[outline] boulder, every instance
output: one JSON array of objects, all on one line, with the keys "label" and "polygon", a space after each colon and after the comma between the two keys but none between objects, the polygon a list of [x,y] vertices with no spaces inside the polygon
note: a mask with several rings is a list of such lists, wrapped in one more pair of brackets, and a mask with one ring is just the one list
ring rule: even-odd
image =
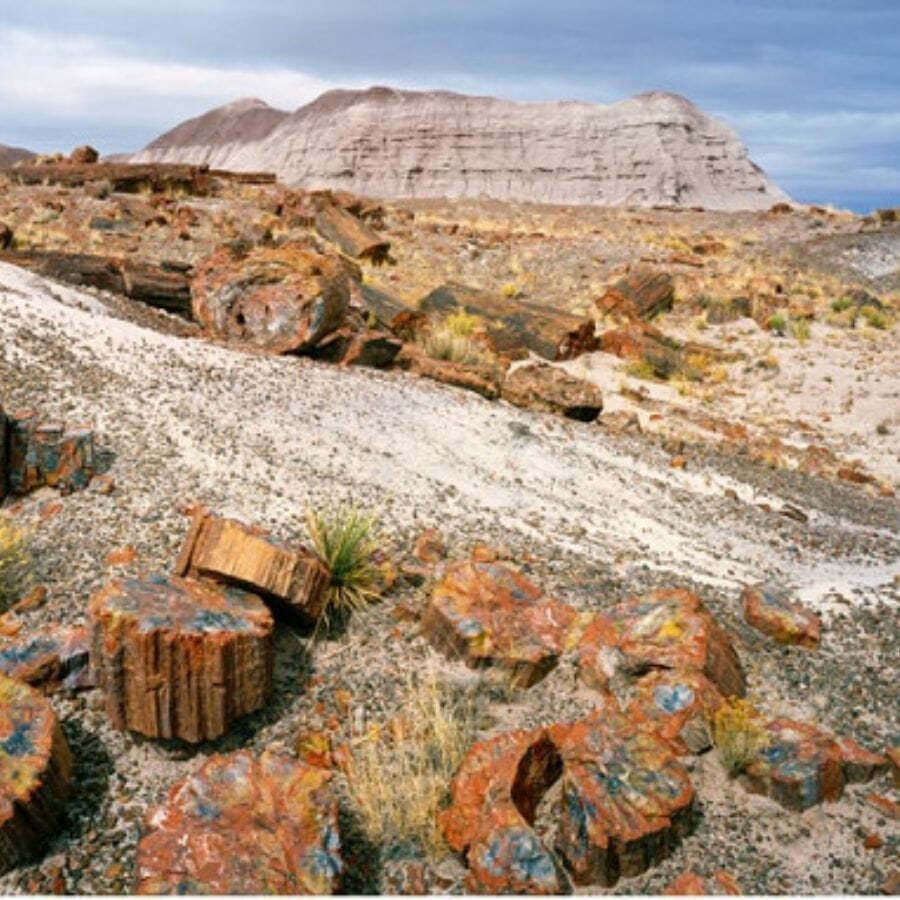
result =
[{"label": "boulder", "polygon": [[232,248],[221,247],[199,265],[191,285],[194,317],[215,336],[250,344],[274,353],[301,353],[310,349],[341,325],[349,302],[349,290],[347,278],[338,260],[301,245],[284,245],[279,247],[255,247],[245,254]]},{"label": "boulder", "polygon": [[491,665],[507,671],[512,685],[529,688],[554,668],[563,650],[567,633],[577,614],[570,607],[546,597],[538,587],[513,568],[501,562],[460,562],[450,566],[434,587],[422,621],[423,633],[432,645],[451,656],[461,658],[472,667]]},{"label": "boulder", "polygon": [[792,601],[787,591],[771,583],[744,587],[742,595],[745,621],[753,627],[783,644],[796,644],[808,649],[815,649],[819,643],[821,632],[821,618],[800,603]]},{"label": "boulder", "polygon": [[236,718],[261,708],[271,691],[273,665],[272,646],[273,619],[269,610],[258,597],[238,590],[174,577],[156,575],[143,579],[113,579],[92,595],[88,607],[91,630],[91,666],[98,685],[104,691],[106,712],[115,728],[131,730],[152,738],[177,738],[194,743],[223,736]]},{"label": "boulder", "polygon": [[81,165],[89,165],[97,163],[99,158],[99,154],[97,150],[89,145],[82,145],[75,148],[71,153],[69,157],[69,162]]},{"label": "boulder", "polygon": [[672,308],[675,294],[674,280],[670,274],[639,265],[613,284],[596,302],[597,311],[602,317],[611,316],[620,320],[649,319]]},{"label": "boulder", "polygon": [[537,808],[542,797],[560,775],[561,765],[559,754],[544,729],[506,733],[475,743],[470,749],[452,783],[450,806],[440,814],[440,826],[450,848],[465,855],[469,871],[466,882],[467,891],[484,894],[553,894],[567,891],[567,879],[558,869],[553,856],[533,828]]},{"label": "boulder", "polygon": [[600,414],[603,404],[602,394],[599,387],[585,379],[575,377],[561,368],[545,363],[535,363],[518,366],[508,372],[502,384],[502,398],[513,405],[548,412],[560,413],[566,417],[585,422],[594,421]]},{"label": "boulder", "polygon": [[86,627],[47,626],[39,633],[0,640],[0,673],[40,688],[47,693],[61,688],[67,690],[93,686],[89,666],[89,633]]},{"label": "boulder", "polygon": [[72,764],[69,748],[50,703],[41,694],[22,682],[0,674],[0,874],[35,856],[60,827],[71,790]]},{"label": "boulder", "polygon": [[865,782],[887,769],[889,763],[885,757],[869,752],[851,740],[837,738],[811,724],[785,719],[776,719],[766,723],[764,740],[744,770],[743,782],[750,791],[768,796],[788,809],[802,811],[824,801],[834,801],[840,798],[847,783]]},{"label": "boulder", "polygon": [[693,871],[686,871],[668,885],[663,891],[663,895],[673,895],[680,896],[697,895],[710,896],[743,895],[743,890],[731,874],[724,870],[719,870],[706,877]]},{"label": "boulder", "polygon": [[201,507],[192,512],[191,524],[174,568],[174,575],[207,578],[252,592],[271,602],[275,612],[288,614],[308,623],[316,622],[322,611],[330,578],[330,571],[315,553],[299,544],[289,544],[275,539],[265,531],[231,519],[220,517]]},{"label": "boulder", "polygon": [[588,685],[605,691],[617,675],[641,676],[651,669],[671,669],[703,673],[723,696],[744,696],[746,688],[743,670],[729,636],[695,594],[684,589],[663,589],[627,600],[599,614],[585,628],[578,647],[578,665],[581,676]]},{"label": "boulder", "polygon": [[622,713],[609,701],[585,718],[573,724],[552,726],[548,732],[560,755],[563,768],[561,818],[556,846],[576,884],[614,885],[618,878],[638,875],[670,854],[690,826],[694,792],[688,773],[678,760],[674,749],[632,711]]},{"label": "boulder", "polygon": [[175,785],[162,805],[148,813],[137,851],[136,868],[136,894],[298,895],[335,893],[342,866],[336,802],[327,770],[308,766],[287,756],[267,751],[257,758],[247,751],[209,757],[194,773]]},{"label": "boulder", "polygon": [[335,205],[323,204],[315,218],[315,226],[319,235],[339,247],[342,252],[354,258],[367,260],[378,266],[388,259],[391,243],[351,213]]}]

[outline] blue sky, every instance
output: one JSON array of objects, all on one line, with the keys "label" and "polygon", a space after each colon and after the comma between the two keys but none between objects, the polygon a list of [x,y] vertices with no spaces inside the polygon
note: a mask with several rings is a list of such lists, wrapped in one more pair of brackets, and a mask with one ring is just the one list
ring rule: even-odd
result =
[{"label": "blue sky", "polygon": [[91,141],[103,152],[136,149],[181,120],[241,96],[257,96],[280,108],[294,109],[328,88],[387,84],[411,88],[443,88],[522,100],[569,99],[609,102],[649,89],[679,92],[730,123],[744,138],[754,159],[797,200],[866,209],[900,203],[900,0],[558,0],[417,0],[317,0],[155,0],[0,0],[0,57],[4,62],[0,91],[0,142],[47,151]]}]

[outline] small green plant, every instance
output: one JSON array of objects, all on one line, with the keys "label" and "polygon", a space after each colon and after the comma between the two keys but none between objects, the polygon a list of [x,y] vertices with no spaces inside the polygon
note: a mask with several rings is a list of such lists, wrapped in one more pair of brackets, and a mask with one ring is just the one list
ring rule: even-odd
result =
[{"label": "small green plant", "polygon": [[776,313],[769,317],[766,324],[769,331],[779,337],[783,337],[786,332],[788,323],[786,317],[780,313]]},{"label": "small green plant", "polygon": [[836,313],[840,313],[850,308],[850,307],[854,305],[853,299],[846,297],[835,300],[831,302],[831,310]]},{"label": "small green plant", "polygon": [[331,573],[322,620],[327,627],[335,618],[366,607],[369,602],[378,598],[379,571],[372,557],[378,546],[372,535],[377,519],[373,514],[364,514],[352,508],[337,510],[329,516],[311,509],[307,514],[307,525],[314,548]]},{"label": "small green plant", "polygon": [[724,701],[715,714],[713,722],[713,738],[717,755],[730,777],[735,777],[743,771],[757,753],[766,743],[766,736],[761,716],[757,709],[746,700],[733,697]]},{"label": "small green plant", "polygon": [[0,515],[0,613],[4,612],[26,594],[34,586],[34,577],[32,561],[28,548],[25,534],[7,519]]},{"label": "small green plant", "polygon": [[872,305],[863,305],[859,311],[861,316],[870,327],[880,330],[885,330],[887,327],[887,318],[882,312]]}]

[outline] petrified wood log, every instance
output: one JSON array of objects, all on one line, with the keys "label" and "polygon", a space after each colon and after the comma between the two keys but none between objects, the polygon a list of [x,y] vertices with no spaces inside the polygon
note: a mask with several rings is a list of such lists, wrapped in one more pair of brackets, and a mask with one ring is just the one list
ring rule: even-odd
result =
[{"label": "petrified wood log", "polygon": [[178,738],[192,743],[220,737],[235,719],[264,705],[272,683],[272,614],[257,596],[238,590],[176,578],[153,576],[146,579],[114,579],[92,596],[88,609],[91,625],[91,665],[98,685],[105,692],[105,706],[113,726],[156,738]]},{"label": "petrified wood log", "polygon": [[575,617],[574,609],[544,596],[537,586],[511,567],[498,562],[463,562],[452,566],[435,586],[422,621],[422,628],[426,637],[435,647],[452,656],[461,657],[469,666],[492,665],[507,670],[512,685],[528,688],[554,668],[563,649],[567,632]]},{"label": "petrified wood log", "polygon": [[93,434],[88,428],[67,426],[59,423],[39,423],[34,411],[25,411],[9,417],[8,426],[7,488],[10,494],[23,494],[42,486],[58,487],[65,492],[85,488],[94,473],[94,451]]},{"label": "petrified wood log", "polygon": [[344,366],[359,366],[377,368],[386,368],[390,366],[402,348],[402,342],[388,331],[363,328],[359,330],[342,327],[324,339],[308,352],[311,358]]},{"label": "petrified wood log", "polygon": [[349,300],[349,289],[346,275],[338,260],[300,245],[285,245],[280,247],[255,247],[246,256],[232,248],[221,247],[199,265],[192,284],[193,312],[196,319],[216,336],[251,344],[274,353],[305,352],[341,325]]},{"label": "petrified wood log", "polygon": [[137,893],[144,894],[293,895],[334,893],[342,868],[336,801],[330,786],[331,775],[327,770],[305,765],[289,757],[266,751],[259,759],[245,751],[211,757],[195,773],[173,787],[165,803],[148,814],[137,852]]},{"label": "petrified wood log", "polygon": [[406,343],[395,359],[397,366],[404,368],[422,377],[426,377],[444,384],[472,391],[488,399],[495,399],[500,395],[499,370],[485,366],[470,366],[448,360],[431,359],[421,348],[414,344]]},{"label": "petrified wood log", "polygon": [[628,274],[613,284],[595,303],[601,315],[611,315],[624,319],[649,319],[665,310],[671,309],[674,299],[674,281],[671,275],[642,266],[634,269]]},{"label": "petrified wood log", "polygon": [[802,811],[821,802],[838,800],[846,784],[867,781],[888,768],[888,758],[868,751],[851,740],[838,738],[810,724],[784,719],[777,719],[766,723],[765,740],[745,769],[742,779],[750,791],[767,795],[789,809]]},{"label": "petrified wood log", "polygon": [[800,604],[791,600],[787,591],[774,585],[761,584],[745,587],[742,596],[745,620],[753,627],[783,644],[795,644],[808,649],[815,649],[818,645],[821,634],[821,618]]},{"label": "petrified wood log", "polygon": [[507,374],[502,385],[502,398],[513,405],[542,411],[558,413],[578,421],[589,422],[596,420],[604,406],[601,389],[588,380],[571,375],[563,369],[544,363],[522,364]]},{"label": "petrified wood log", "polygon": [[724,696],[744,696],[746,688],[744,674],[729,636],[705,607],[698,596],[684,589],[656,590],[642,597],[632,598],[598,615],[586,628],[579,644],[578,665],[582,678],[591,686],[605,691],[618,671],[631,676],[639,676],[654,668],[692,670],[703,673]]},{"label": "petrified wood log", "polygon": [[571,725],[554,725],[548,730],[563,762],[563,800],[557,847],[576,883],[611,885],[621,876],[638,875],[667,856],[689,828],[694,792],[687,772],[678,761],[673,749],[632,711],[622,714],[609,702],[584,719]]},{"label": "petrified wood log", "polygon": [[473,745],[453,781],[451,789],[451,804],[440,816],[440,826],[450,848],[465,855],[469,871],[465,885],[470,892],[490,894],[561,894],[568,886],[566,877],[558,871],[553,856],[532,827],[541,798],[560,775],[561,766],[559,754],[543,729],[502,734]]},{"label": "petrified wood log", "polygon": [[22,165],[6,171],[6,175],[15,184],[56,184],[66,187],[81,187],[87,183],[101,180],[110,182],[113,191],[124,193],[163,192],[180,194],[203,195],[208,192],[210,184],[208,168],[204,166],[156,163],[143,164],[107,163],[81,164],[65,161],[47,165]]},{"label": "petrified wood log", "polygon": [[0,640],[0,672],[48,692],[61,688],[68,690],[92,686],[89,670],[89,633],[85,627],[51,627],[44,628],[41,633],[24,636],[17,636]]},{"label": "petrified wood log", "polygon": [[211,578],[252,592],[275,601],[276,611],[289,611],[310,622],[317,620],[322,610],[330,576],[328,568],[315,553],[298,544],[290,545],[276,540],[264,531],[231,519],[223,518],[201,508],[193,511],[191,525],[175,566],[175,575]]},{"label": "petrified wood log", "polygon": [[391,243],[348,211],[326,203],[319,211],[315,219],[315,228],[322,237],[338,246],[341,251],[354,258],[367,259],[377,265],[382,263],[387,259]]},{"label": "petrified wood log", "polygon": [[19,681],[0,675],[0,872],[4,872],[37,854],[56,830],[62,820],[70,790],[72,767],[69,749],[56,717],[48,701],[32,688]]}]

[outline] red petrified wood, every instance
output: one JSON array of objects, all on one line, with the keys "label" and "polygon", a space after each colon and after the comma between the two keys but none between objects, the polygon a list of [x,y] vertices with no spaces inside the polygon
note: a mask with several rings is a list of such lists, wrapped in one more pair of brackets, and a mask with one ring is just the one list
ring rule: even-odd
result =
[{"label": "red petrified wood", "polygon": [[270,690],[272,678],[272,614],[258,597],[241,591],[184,579],[153,576],[146,579],[114,579],[93,595],[88,606],[91,625],[91,664],[98,684],[105,692],[106,710],[114,726],[157,738],[179,738],[192,743],[217,738],[226,732],[233,720],[262,706]]},{"label": "red petrified wood", "polygon": [[452,565],[435,587],[422,622],[423,632],[432,644],[448,654],[461,657],[471,666],[494,665],[509,671],[512,685],[529,687],[545,676],[556,664],[564,645],[566,634],[575,617],[574,609],[545,597],[539,588],[513,568],[498,562],[464,562]]},{"label": "red petrified wood", "polygon": [[330,578],[329,570],[316,554],[300,545],[290,545],[276,540],[264,531],[230,519],[219,517],[201,508],[193,512],[191,525],[175,567],[175,575],[209,578],[254,592],[266,599],[275,601],[276,611],[290,611],[311,622],[319,618]]},{"label": "red petrified wood", "polygon": [[39,633],[4,639],[0,640],[0,672],[50,692],[60,687],[67,689],[92,686],[89,675],[89,632],[85,627],[60,627],[46,627]]},{"label": "red petrified wood", "polygon": [[586,683],[601,690],[606,690],[618,671],[637,677],[652,668],[691,670],[703,673],[724,696],[744,696],[745,680],[739,660],[728,635],[695,594],[683,589],[655,590],[644,596],[630,599],[598,615],[586,628],[579,645],[579,670]]},{"label": "red petrified wood", "polygon": [[686,896],[691,895],[713,896],[742,895],[743,891],[731,874],[724,870],[719,870],[708,876],[703,876],[693,871],[685,872],[668,885],[663,891],[664,895]]},{"label": "red petrified wood", "polygon": [[797,644],[810,650],[818,646],[821,633],[821,619],[799,603],[791,601],[787,592],[772,585],[745,586],[742,596],[745,619],[751,626],[784,644]]},{"label": "red petrified wood", "polygon": [[4,872],[35,855],[57,828],[64,814],[65,804],[70,792],[72,765],[68,746],[49,702],[35,690],[19,681],[0,675],[0,872]]},{"label": "red petrified wood", "polygon": [[257,759],[246,750],[227,755],[210,757],[197,771],[172,789],[165,803],[148,814],[137,854],[137,894],[287,894],[329,894],[335,891],[342,866],[336,804],[327,770],[311,767],[285,756],[267,752]]},{"label": "red petrified wood", "polygon": [[451,849],[465,854],[469,869],[466,888],[471,892],[492,894],[507,893],[543,894],[559,893],[567,887],[565,876],[559,873],[553,857],[532,827],[537,807],[543,795],[559,776],[561,767],[558,751],[549,740],[545,729],[504,733],[473,745],[452,783],[452,804],[440,815],[441,828]]}]

